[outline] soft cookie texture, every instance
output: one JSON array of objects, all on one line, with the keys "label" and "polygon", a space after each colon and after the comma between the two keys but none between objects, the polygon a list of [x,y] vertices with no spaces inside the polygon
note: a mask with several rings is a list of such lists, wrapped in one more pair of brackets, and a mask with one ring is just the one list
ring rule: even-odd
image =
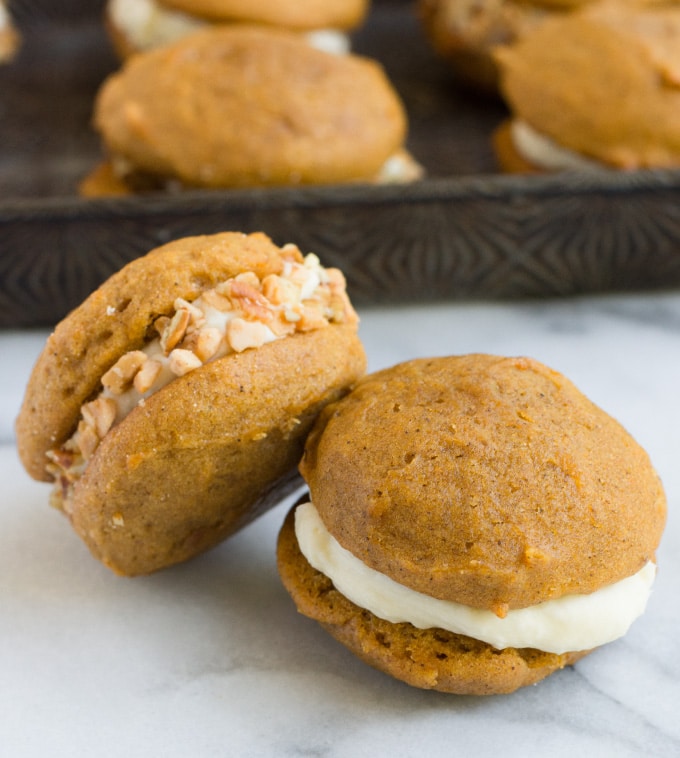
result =
[{"label": "soft cookie texture", "polygon": [[[603,3],[563,18],[546,21],[513,45],[499,48],[496,53],[501,72],[501,89],[514,117],[528,124],[534,131],[575,154],[595,161],[601,166],[615,169],[670,168],[680,165],[680,11],[676,6],[640,6]],[[522,162],[512,155],[518,147],[509,143],[506,132],[498,136],[496,142],[501,165],[506,170],[524,170]],[[533,164],[532,156],[524,154],[523,160]]]},{"label": "soft cookie texture", "polygon": [[161,0],[161,4],[167,7],[214,21],[251,21],[294,29],[307,29],[328,28],[349,29],[361,22],[368,8],[367,0],[179,0]]},{"label": "soft cookie texture", "polygon": [[[365,377],[348,396],[324,409],[309,436],[300,469],[310,489],[311,499],[329,533],[347,550],[366,565],[406,587],[429,596],[491,611],[501,618],[511,611],[572,594],[588,594],[637,573],[654,556],[665,522],[665,499],[661,483],[645,452],[616,421],[591,402],[565,377],[532,359],[471,355],[410,361]],[[557,655],[529,649],[494,650],[490,645],[439,629],[419,630],[406,623],[389,624],[338,595],[330,580],[311,567],[299,551],[290,520],[279,538],[279,566],[283,581],[301,611],[320,622],[365,661],[416,686],[470,694],[505,692],[538,680],[584,655],[585,651]]]},{"label": "soft cookie texture", "polygon": [[[378,63],[358,56],[328,54],[309,46],[296,33],[237,25],[200,31],[172,45],[134,56],[104,83],[97,98],[94,121],[117,174],[134,189],[173,186],[210,188],[340,183],[358,181],[377,181],[386,161],[403,150],[407,124],[404,106]],[[84,186],[90,194],[97,194],[92,182]]]},{"label": "soft cookie texture", "polygon": [[548,3],[508,0],[418,0],[416,6],[420,20],[428,39],[436,53],[451,66],[462,82],[490,94],[496,94],[498,89],[498,72],[493,50],[498,44],[511,44],[551,14],[566,12],[568,7],[556,7]]},{"label": "soft cookie texture", "polygon": [[[300,318],[304,327],[260,346],[235,351],[200,364],[187,347],[176,355],[198,364],[134,404],[129,413],[102,434],[82,473],[74,478],[69,477],[70,438],[81,431],[86,414],[107,376],[115,375],[127,355],[135,357],[154,336],[160,322],[173,333],[171,314],[188,315],[197,299],[219,284],[239,276],[244,280],[233,287],[252,314],[267,313],[268,302],[257,282],[276,282],[291,260],[301,266],[302,257],[297,248],[278,248],[264,234],[223,234],[177,240],[136,259],[108,280],[57,326],[34,367],[16,425],[18,452],[27,470],[36,480],[56,480],[53,502],[62,508],[93,553],[116,572],[130,575],[147,573],[184,560],[216,544],[274,504],[295,482],[294,474],[308,430],[322,406],[344,394],[365,370],[365,355],[357,334],[357,319],[343,292],[341,274],[334,274],[333,314],[321,318],[314,301]],[[317,323],[311,323],[310,312],[317,313]],[[54,461],[62,465],[55,474]]]}]

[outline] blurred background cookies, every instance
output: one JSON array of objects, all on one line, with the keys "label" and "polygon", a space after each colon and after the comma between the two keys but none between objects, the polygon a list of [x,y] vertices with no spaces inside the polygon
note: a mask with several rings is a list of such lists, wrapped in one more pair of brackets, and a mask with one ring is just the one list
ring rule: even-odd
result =
[{"label": "blurred background cookies", "polygon": [[407,181],[420,177],[420,168],[405,150],[407,118],[403,103],[378,62],[354,55],[339,56],[315,49],[293,32],[259,26],[229,25],[210,27],[161,48],[134,56],[104,82],[96,101],[94,122],[110,159],[111,169],[96,169],[80,188],[88,196],[107,194],[113,181],[118,183],[114,192],[177,187],[207,188],[325,184],[355,182]]},{"label": "blurred background cookies", "polygon": [[496,58],[500,67],[500,85],[503,96],[511,111],[511,119],[496,132],[495,146],[500,166],[507,171],[591,170],[597,168],[625,169],[674,168],[680,165],[680,5],[636,6],[617,3],[603,3],[558,19],[546,21],[515,44],[496,49]]}]

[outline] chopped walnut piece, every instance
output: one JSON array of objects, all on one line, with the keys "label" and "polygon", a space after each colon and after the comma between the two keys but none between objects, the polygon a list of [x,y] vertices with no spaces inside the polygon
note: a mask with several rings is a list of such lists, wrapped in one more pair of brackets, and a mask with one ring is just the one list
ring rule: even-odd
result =
[{"label": "chopped walnut piece", "polygon": [[278,317],[268,324],[268,325],[272,332],[278,337],[283,337],[293,334],[296,330],[296,323],[299,319],[299,314],[293,314],[293,318],[287,318],[287,313],[279,312]]},{"label": "chopped walnut piece", "polygon": [[198,368],[202,365],[202,361],[192,352],[186,349],[176,348],[169,354],[169,366],[172,372],[178,376],[182,376],[187,373]]},{"label": "chopped walnut piece", "polygon": [[210,290],[205,292],[201,295],[201,299],[204,304],[221,312],[226,312],[234,309],[229,298],[223,294],[221,294],[216,290]]},{"label": "chopped walnut piece", "polygon": [[251,287],[259,291],[261,288],[261,284],[260,280],[254,272],[250,271],[248,272],[244,272],[239,274],[234,277],[234,281],[237,282],[249,285]]},{"label": "chopped walnut piece", "polygon": [[227,329],[227,340],[231,348],[237,352],[241,352],[246,349],[261,346],[267,342],[271,341],[272,333],[270,329],[264,324],[258,321],[247,321],[241,318],[234,318],[229,323]]},{"label": "chopped walnut piece", "polygon": [[142,366],[134,377],[133,385],[136,391],[140,394],[144,394],[152,387],[162,368],[162,364],[158,361],[153,359],[148,359]]},{"label": "chopped walnut piece", "polygon": [[273,274],[267,276],[262,283],[262,291],[264,296],[274,305],[295,305],[299,300],[299,290],[293,283],[277,275]]},{"label": "chopped walnut piece", "polygon": [[297,325],[297,330],[303,332],[311,331],[325,327],[328,323],[323,312],[323,306],[319,303],[311,301],[306,301],[304,309],[302,310],[301,317]]},{"label": "chopped walnut piece", "polygon": [[117,405],[115,401],[111,398],[100,397],[82,406],[81,412],[84,422],[95,430],[99,439],[102,439],[112,426],[116,416]]},{"label": "chopped walnut piece", "polygon": [[181,342],[185,335],[191,319],[191,314],[189,310],[185,308],[179,308],[165,328],[161,336],[160,345],[165,355],[167,355]]},{"label": "chopped walnut piece", "polygon": [[122,356],[111,369],[104,374],[101,381],[103,386],[108,389],[114,394],[121,394],[127,390],[132,384],[133,379],[138,370],[147,359],[146,353],[138,350],[127,352]]},{"label": "chopped walnut piece", "polygon": [[222,333],[217,327],[206,327],[195,333],[192,349],[201,361],[205,363],[214,357],[218,351],[222,341]]},{"label": "chopped walnut piece", "polygon": [[100,440],[94,427],[91,426],[84,421],[81,421],[78,426],[77,434],[78,446],[83,457],[87,460],[93,455],[99,444]]},{"label": "chopped walnut piece", "polygon": [[241,311],[245,318],[255,321],[267,322],[273,319],[273,313],[271,309],[271,305],[265,296],[257,289],[247,282],[235,279],[230,281],[229,291],[229,295],[234,302],[235,307]]}]

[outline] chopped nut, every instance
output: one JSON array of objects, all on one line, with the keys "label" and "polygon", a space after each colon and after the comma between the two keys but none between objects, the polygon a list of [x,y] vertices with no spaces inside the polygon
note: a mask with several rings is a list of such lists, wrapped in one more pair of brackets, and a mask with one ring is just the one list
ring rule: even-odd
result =
[{"label": "chopped nut", "polygon": [[232,303],[228,297],[220,293],[216,290],[209,290],[201,295],[201,299],[204,304],[221,312],[226,312],[233,309]]},{"label": "chopped nut", "polygon": [[133,385],[136,391],[140,394],[144,394],[152,387],[158,376],[163,365],[157,360],[149,359],[143,365],[134,377]]},{"label": "chopped nut", "polygon": [[238,309],[242,311],[245,317],[253,321],[267,322],[273,319],[273,313],[269,302],[260,291],[246,282],[235,279],[231,281],[229,294]]},{"label": "chopped nut", "polygon": [[294,314],[297,318],[290,319],[286,318],[286,313],[280,312],[278,317],[268,324],[269,327],[276,337],[283,337],[294,333],[296,329],[297,320],[299,320],[299,314]]},{"label": "chopped nut", "polygon": [[266,277],[262,283],[262,293],[273,305],[294,305],[299,302],[299,289],[289,281],[277,275],[273,274]]},{"label": "chopped nut", "polygon": [[247,321],[241,318],[234,318],[229,322],[227,330],[227,340],[231,348],[237,352],[241,352],[246,349],[255,347],[259,347],[272,340],[272,332],[266,325],[258,321]]},{"label": "chopped nut", "polygon": [[147,358],[146,354],[138,350],[127,352],[122,356],[111,369],[104,374],[101,381],[103,386],[108,389],[114,394],[121,394],[129,388],[135,375]]},{"label": "chopped nut", "polygon": [[244,272],[239,274],[234,277],[234,281],[248,285],[259,291],[261,288],[261,284],[260,280],[254,272],[250,271],[248,272]]},{"label": "chopped nut", "polygon": [[99,439],[102,439],[112,426],[116,416],[117,409],[116,402],[111,398],[100,397],[95,400],[85,404],[81,410],[82,417],[85,423],[94,429]]},{"label": "chopped nut", "polygon": [[204,363],[213,358],[217,352],[222,342],[222,332],[215,327],[205,327],[196,333],[194,343],[192,347],[193,351],[200,359]]},{"label": "chopped nut", "polygon": [[180,308],[174,315],[162,333],[160,342],[162,351],[167,355],[181,342],[185,335],[191,319],[191,314],[189,310],[185,308]]},{"label": "chopped nut", "polygon": [[193,352],[184,349],[176,348],[169,354],[169,366],[172,372],[178,376],[182,376],[187,373],[198,368],[202,365],[202,361]]},{"label": "chopped nut", "polygon": [[310,331],[325,327],[328,323],[323,313],[323,308],[321,304],[311,301],[306,301],[305,306],[302,312],[300,320],[297,325],[297,329],[302,332]]},{"label": "chopped nut", "polygon": [[99,445],[100,439],[97,434],[95,428],[83,421],[78,424],[77,439],[78,445],[83,456],[87,460],[92,456]]},{"label": "chopped nut", "polygon": [[199,323],[205,318],[200,308],[183,298],[176,298],[173,304],[175,310],[181,310],[179,309],[187,310],[190,314],[192,322]]}]

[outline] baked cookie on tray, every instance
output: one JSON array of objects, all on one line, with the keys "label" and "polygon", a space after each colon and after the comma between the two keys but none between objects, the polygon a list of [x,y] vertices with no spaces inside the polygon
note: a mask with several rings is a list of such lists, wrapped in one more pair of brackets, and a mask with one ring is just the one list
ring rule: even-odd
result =
[{"label": "baked cookie on tray", "polygon": [[495,133],[494,142],[500,168],[509,172],[611,169],[615,170],[678,168],[680,164],[680,5],[603,3],[562,18],[546,21],[513,45],[496,49],[496,55],[500,68],[500,87],[512,115]]},{"label": "baked cookie on tray", "polygon": [[365,354],[357,333],[357,317],[346,294],[344,278],[340,270],[324,268],[312,253],[304,257],[295,245],[277,246],[263,234],[224,233],[176,240],[130,263],[103,284],[55,328],[33,370],[16,424],[18,452],[27,472],[36,479],[53,482],[52,503],[66,514],[94,555],[118,574],[130,575],[148,573],[185,560],[213,546],[254,519],[299,484],[296,473],[306,435],[322,407],[344,394],[365,371]]},{"label": "baked cookie on tray", "polygon": [[623,634],[644,609],[656,571],[655,554],[665,523],[666,507],[663,489],[646,453],[617,422],[589,400],[564,376],[531,359],[468,355],[410,361],[364,377],[349,395],[323,409],[308,438],[300,467],[311,497],[291,510],[279,535],[278,566],[282,581],[301,612],[315,620],[365,662],[413,686],[461,694],[500,694],[538,681]]},{"label": "baked cookie on tray", "polygon": [[[353,182],[410,181],[420,177],[421,168],[406,151],[407,117],[402,103],[379,63],[354,55],[339,56],[313,49],[294,33],[259,27],[235,25],[199,31],[169,46],[136,55],[104,82],[96,101],[94,118],[115,176],[132,190],[269,186],[322,185]],[[110,191],[91,175],[82,184],[80,193],[93,197]]]},{"label": "baked cookie on tray", "polygon": [[116,50],[121,58],[175,41],[192,32],[210,25],[221,24],[255,23],[303,33],[310,44],[332,52],[343,53],[350,49],[349,33],[364,21],[369,7],[369,0],[108,0],[105,13],[106,23]]}]

